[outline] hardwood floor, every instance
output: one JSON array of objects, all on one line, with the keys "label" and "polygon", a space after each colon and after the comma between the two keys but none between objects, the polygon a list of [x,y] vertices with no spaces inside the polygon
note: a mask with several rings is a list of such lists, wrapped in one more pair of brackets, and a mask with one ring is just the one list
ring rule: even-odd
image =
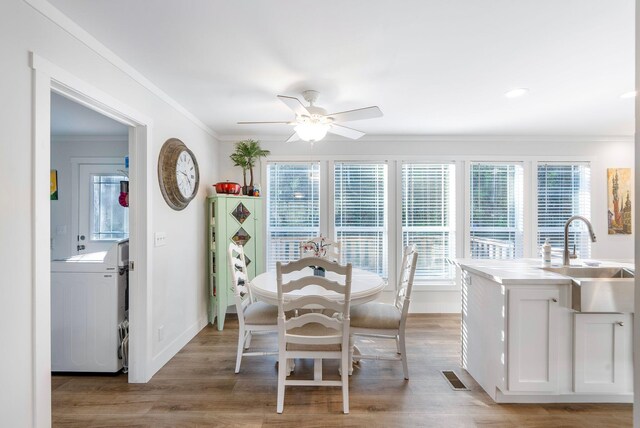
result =
[{"label": "hardwood floor", "polygon": [[[234,374],[237,333],[237,320],[229,318],[222,333],[211,326],[206,327],[147,384],[127,384],[126,375],[112,376],[52,376],[53,426],[93,427],[97,426],[174,427],[214,426],[285,427],[427,427],[607,427],[632,426],[632,406],[615,404],[520,404],[496,405],[471,378],[459,368],[460,352],[460,317],[456,315],[411,315],[407,331],[410,381],[404,381],[401,362],[365,360],[350,379],[350,415],[343,415],[340,388],[316,387],[287,387],[284,413],[279,415],[275,412],[277,380],[276,356],[244,358],[240,374]],[[471,390],[453,392],[439,371],[445,369],[453,369]],[[276,347],[276,336],[254,337],[254,346],[264,349]],[[298,360],[294,376],[312,375],[312,363]],[[359,340],[360,348],[394,350],[393,341],[380,346],[381,340],[374,344]],[[337,378],[337,362],[326,361],[323,376]]]}]

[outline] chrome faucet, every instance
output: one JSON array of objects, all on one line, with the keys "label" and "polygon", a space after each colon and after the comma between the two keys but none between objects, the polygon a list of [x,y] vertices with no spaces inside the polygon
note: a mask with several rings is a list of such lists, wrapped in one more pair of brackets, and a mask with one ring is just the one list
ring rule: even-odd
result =
[{"label": "chrome faucet", "polygon": [[[569,266],[571,256],[569,250],[569,241],[568,237],[569,229],[570,224],[575,220],[581,220],[587,225],[590,236],[591,242],[596,242],[596,237],[591,224],[589,220],[582,216],[576,215],[569,218],[566,222],[564,228],[564,241],[563,264],[565,266]],[[575,258],[575,246],[574,248],[573,258]]]}]

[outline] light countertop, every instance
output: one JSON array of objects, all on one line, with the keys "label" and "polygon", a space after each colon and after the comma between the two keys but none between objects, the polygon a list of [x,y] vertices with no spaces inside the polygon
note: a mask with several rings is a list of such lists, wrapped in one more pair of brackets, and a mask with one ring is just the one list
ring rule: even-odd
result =
[{"label": "light countertop", "polygon": [[[508,285],[521,285],[571,284],[572,280],[570,277],[541,269],[543,267],[540,259],[491,260],[480,259],[456,259],[455,263],[464,270],[487,278],[498,283]],[[599,267],[619,267],[623,268],[634,269],[634,264],[621,261],[601,261]],[[583,260],[575,259],[571,261],[571,266],[586,266]],[[562,262],[553,260],[552,267],[560,267]]]}]

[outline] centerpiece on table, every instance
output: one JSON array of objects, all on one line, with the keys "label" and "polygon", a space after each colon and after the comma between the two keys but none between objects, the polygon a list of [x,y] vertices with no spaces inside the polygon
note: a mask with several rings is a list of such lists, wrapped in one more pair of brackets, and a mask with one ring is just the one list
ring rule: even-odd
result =
[{"label": "centerpiece on table", "polygon": [[[309,253],[313,253],[313,256],[318,257],[325,258],[327,254],[327,247],[331,246],[331,244],[326,242],[324,237],[320,236],[320,240],[311,240],[303,242],[301,246],[302,252],[305,254]],[[321,267],[317,266],[308,266],[314,270],[314,276],[325,276],[325,269]]]}]

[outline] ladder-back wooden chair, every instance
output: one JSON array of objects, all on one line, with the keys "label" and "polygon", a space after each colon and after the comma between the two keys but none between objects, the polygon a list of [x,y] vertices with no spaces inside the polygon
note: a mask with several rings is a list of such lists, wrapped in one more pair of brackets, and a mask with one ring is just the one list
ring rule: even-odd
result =
[{"label": "ladder-back wooden chair", "polygon": [[418,256],[415,245],[404,247],[401,267],[394,304],[388,304],[377,302],[372,302],[352,307],[350,329],[352,336],[365,336],[377,338],[392,339],[396,341],[397,355],[377,355],[355,354],[351,356],[354,361],[362,359],[395,360],[401,360],[403,365],[404,378],[409,379],[406,351],[405,329]]},{"label": "ladder-back wooden chair", "polygon": [[[277,262],[276,267],[278,298],[278,346],[279,350],[277,412],[282,413],[284,405],[285,386],[341,386],[343,395],[343,412],[349,414],[348,380],[350,364],[349,357],[349,316],[351,292],[352,268],[351,264],[343,265],[318,257],[310,257],[284,264]],[[287,380],[288,370],[287,361],[296,358],[314,358],[314,378],[310,380]],[[340,359],[341,380],[323,380],[322,375],[322,359]],[[295,274],[309,266],[311,261],[311,265],[324,268],[328,277],[323,277],[310,275],[302,276]],[[332,317],[321,312],[328,309],[341,315]],[[283,276],[293,274],[287,281]],[[343,276],[345,281],[339,282]]]},{"label": "ladder-back wooden chair", "polygon": [[250,346],[252,335],[256,333],[259,334],[277,332],[277,320],[278,310],[276,306],[253,300],[249,283],[247,269],[243,247],[230,242],[228,250],[228,259],[236,309],[239,323],[239,333],[235,373],[239,373],[242,356],[253,356],[276,355],[277,351],[269,352],[245,352]]}]

